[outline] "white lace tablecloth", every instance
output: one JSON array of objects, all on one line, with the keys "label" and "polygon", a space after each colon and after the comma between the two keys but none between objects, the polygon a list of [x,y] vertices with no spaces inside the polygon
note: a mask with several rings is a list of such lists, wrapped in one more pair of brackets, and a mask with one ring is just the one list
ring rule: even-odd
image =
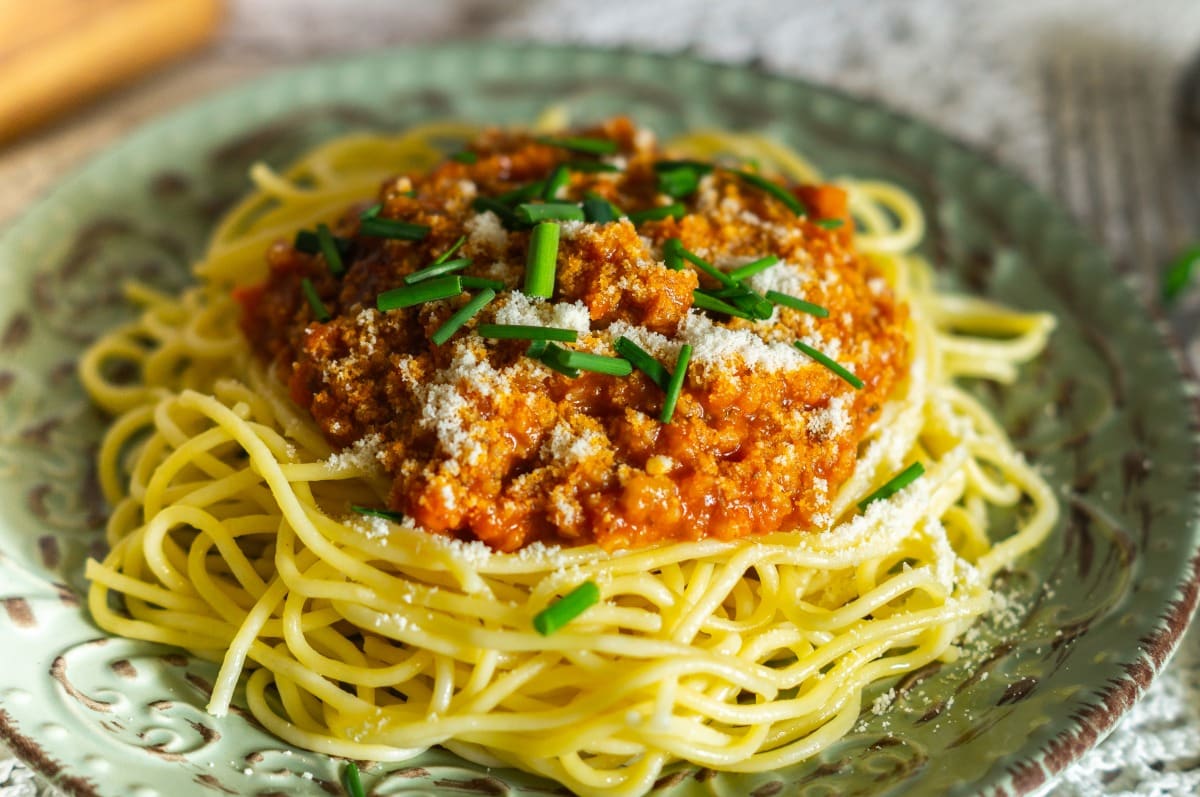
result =
[{"label": "white lace tablecloth", "polygon": [[[758,63],[769,70],[832,85],[914,115],[992,155],[1065,203],[1109,249],[1119,266],[1150,296],[1164,263],[1188,242],[1200,240],[1200,130],[1189,140],[1175,118],[1173,103],[1182,69],[1200,55],[1200,0],[1045,0],[998,3],[993,0],[802,0],[538,0],[340,0],[231,0],[229,19],[217,43],[206,52],[81,111],[41,134],[0,150],[0,225],[12,218],[77,163],[146,119],[268,69],[352,50],[468,36],[630,46],[664,52],[688,51],[713,60]],[[1200,632],[1192,630],[1168,669],[1105,742],[1065,773],[1053,793],[1064,795],[1200,795]],[[0,797],[55,794],[0,748]],[[1173,311],[1172,323],[1185,342],[1193,365],[1200,364],[1200,289]]]}]

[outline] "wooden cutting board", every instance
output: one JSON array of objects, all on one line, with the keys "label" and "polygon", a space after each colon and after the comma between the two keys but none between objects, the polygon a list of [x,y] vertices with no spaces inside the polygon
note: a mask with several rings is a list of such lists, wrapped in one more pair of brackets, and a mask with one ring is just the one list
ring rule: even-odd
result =
[{"label": "wooden cutting board", "polygon": [[95,94],[151,70],[155,66],[209,40],[220,20],[221,0],[0,0],[0,145],[57,114],[74,108]]}]

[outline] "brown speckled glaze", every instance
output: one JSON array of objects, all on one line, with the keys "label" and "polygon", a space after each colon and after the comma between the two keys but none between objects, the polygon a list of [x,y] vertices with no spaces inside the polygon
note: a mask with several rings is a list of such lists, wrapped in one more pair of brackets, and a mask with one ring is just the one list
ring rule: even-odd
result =
[{"label": "brown speckled glaze", "polygon": [[[985,622],[959,662],[933,664],[869,692],[860,721],[851,733],[812,760],[766,774],[736,775],[687,766],[665,772],[653,789],[656,794],[845,795],[1023,794],[1041,788],[1106,734],[1163,668],[1196,608],[1198,598],[1196,415],[1175,350],[1145,313],[1129,313],[1131,295],[1094,247],[1061,212],[1007,172],[917,123],[831,92],[740,68],[629,53],[476,43],[382,54],[275,76],[195,106],[148,127],[76,175],[0,239],[0,647],[15,652],[0,673],[0,738],[68,793],[82,795],[339,794],[339,761],[288,747],[269,735],[239,706],[219,720],[203,712],[215,673],[213,665],[158,646],[105,637],[90,623],[82,600],[84,559],[103,554],[104,507],[91,465],[104,422],[72,378],[74,363],[86,342],[127,315],[117,286],[130,276],[176,290],[214,220],[246,187],[245,170],[257,159],[280,165],[312,144],[349,129],[398,129],[433,117],[521,123],[557,102],[581,120],[625,112],[665,135],[700,126],[753,127],[801,148],[829,172],[888,178],[912,189],[929,216],[925,253],[938,265],[940,280],[1020,307],[1053,311],[1061,323],[1047,353],[1013,387],[974,386],[1024,450],[1062,490],[1063,518],[1047,545],[1000,577],[998,588],[1022,607],[1010,616]],[[364,764],[364,781],[380,794],[562,795],[558,785],[511,770],[486,770],[439,749],[402,764]],[[868,707],[885,688],[895,688],[890,709],[876,716]]]}]

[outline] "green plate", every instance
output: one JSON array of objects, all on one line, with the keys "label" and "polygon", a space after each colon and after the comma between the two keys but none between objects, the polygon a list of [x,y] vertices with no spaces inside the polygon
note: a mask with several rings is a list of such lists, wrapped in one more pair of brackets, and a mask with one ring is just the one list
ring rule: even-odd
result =
[{"label": "green plate", "polygon": [[[396,130],[427,119],[458,118],[501,123],[527,123],[551,102],[565,106],[577,122],[624,113],[666,135],[705,125],[761,131],[809,153],[828,173],[889,178],[914,191],[929,215],[926,249],[943,281],[1030,310],[1050,310],[1061,322],[1048,351],[1012,389],[979,388],[1025,452],[1061,487],[1063,518],[1049,542],[1005,577],[1003,588],[1025,611],[983,627],[965,662],[926,669],[898,683],[892,709],[878,716],[868,711],[852,733],[811,761],[759,776],[725,775],[685,768],[670,772],[655,788],[661,794],[1014,794],[1039,789],[1103,736],[1163,667],[1183,632],[1197,600],[1196,417],[1177,356],[1161,329],[1097,249],[1059,209],[1014,176],[922,124],[828,90],[742,68],[632,53],[503,44],[468,43],[389,52],[277,74],[187,108],[140,130],[69,179],[0,237],[0,600],[0,651],[0,736],[35,768],[71,793],[137,797],[208,792],[255,795],[336,793],[340,762],[282,745],[240,712],[218,720],[202,711],[215,668],[164,647],[108,637],[92,624],[82,603],[84,559],[102,553],[103,506],[91,464],[104,419],[89,405],[73,375],[74,362],[90,339],[127,315],[116,287],[127,276],[178,288],[220,210],[247,188],[246,169],[255,159],[281,165],[309,146],[345,130]],[[486,771],[436,750],[403,765],[367,767],[364,781],[378,794],[419,793],[540,794],[561,792],[556,785],[510,770]]]}]

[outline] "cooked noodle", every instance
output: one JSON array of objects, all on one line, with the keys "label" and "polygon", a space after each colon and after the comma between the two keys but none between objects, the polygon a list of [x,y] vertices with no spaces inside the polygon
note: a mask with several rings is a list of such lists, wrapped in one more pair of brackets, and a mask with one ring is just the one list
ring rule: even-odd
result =
[{"label": "cooked noodle", "polygon": [[[771,770],[812,756],[852,728],[868,685],[956,655],[955,640],[990,607],[992,577],[1046,537],[1058,514],[1052,491],[983,406],[954,382],[961,376],[1012,382],[1020,366],[1042,350],[1054,320],[935,290],[928,267],[912,250],[924,234],[920,208],[904,190],[886,183],[847,181],[859,250],[869,254],[911,312],[911,372],[871,429],[852,475],[832,500],[830,529],[773,533],[732,541],[673,542],[629,551],[532,546],[510,555],[345,511],[348,504],[382,504],[391,481],[354,450],[337,453],[246,346],[229,288],[263,278],[262,251],[299,228],[333,220],[351,202],[372,194],[384,173],[426,170],[442,157],[433,139],[468,136],[472,130],[440,124],[391,138],[360,136],[327,143],[281,175],[259,165],[251,174],[258,189],[224,219],[196,270],[198,284],[176,297],[131,285],[141,316],[98,340],[81,363],[82,380],[97,403],[115,416],[98,456],[101,485],[112,506],[107,558],[87,565],[92,617],[110,633],[178,646],[222,665],[208,710],[223,715],[243,674],[249,711],[272,733],[302,748],[358,759],[399,762],[439,744],[473,760],[539,772],[583,794],[629,795],[645,792],[674,760],[738,773]],[[731,152],[798,180],[815,181],[816,171],[788,149],[756,137],[702,132],[680,139],[670,149],[699,158]],[[556,634],[541,637],[530,624],[535,614],[586,579],[599,585],[602,600]],[[857,502],[913,460],[925,463],[926,473],[895,496],[858,511]],[[986,524],[991,507],[1010,508],[1015,525],[1002,539]],[[110,378],[116,363],[136,364],[141,378],[129,385]]]}]

